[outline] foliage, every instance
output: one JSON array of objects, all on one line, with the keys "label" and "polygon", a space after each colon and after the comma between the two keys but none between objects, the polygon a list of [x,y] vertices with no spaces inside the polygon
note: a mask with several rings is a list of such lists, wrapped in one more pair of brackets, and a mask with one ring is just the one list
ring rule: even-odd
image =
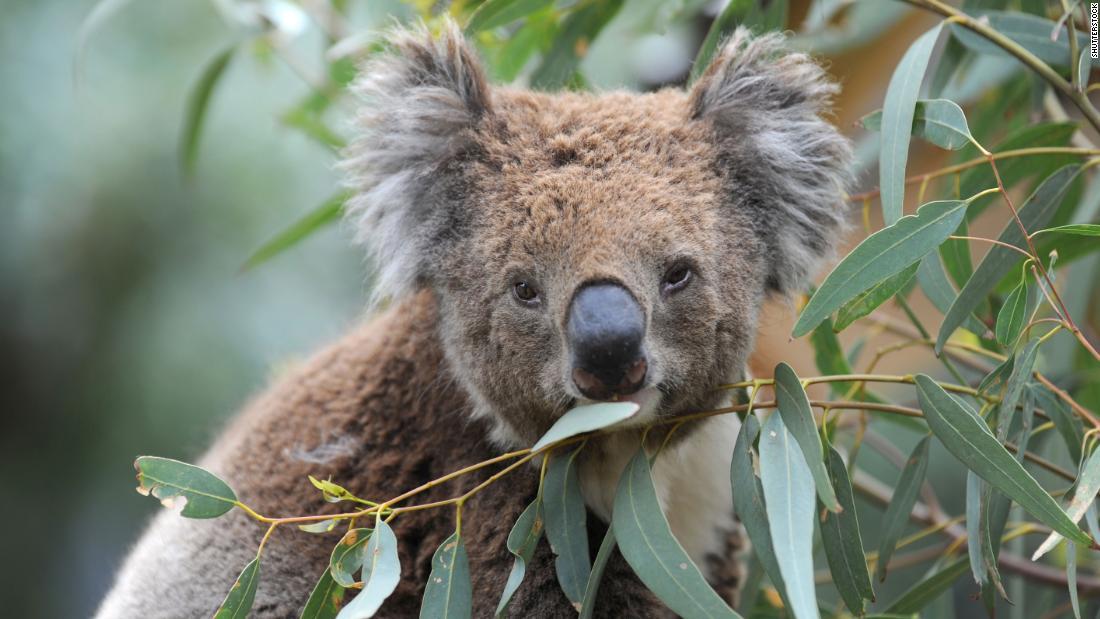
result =
[{"label": "foliage", "polygon": [[[744,428],[731,451],[734,506],[752,543],[755,567],[744,597],[757,603],[747,611],[771,616],[778,607],[798,619],[875,612],[895,616],[925,611],[969,570],[988,609],[1006,594],[999,571],[1008,567],[1024,578],[1051,579],[1043,566],[1008,560],[1001,544],[1035,532],[1046,536],[1033,561],[1065,541],[1068,554],[1054,563],[1069,591],[1068,612],[1080,616],[1078,549],[1096,548],[1095,499],[1100,483],[1095,397],[1076,387],[1098,375],[1100,357],[1083,324],[1092,281],[1067,274],[1095,273],[1100,227],[1081,193],[1095,194],[1100,151],[1087,137],[1100,129],[1100,113],[1088,98],[1093,61],[1080,28],[1089,22],[1082,3],[993,0],[952,5],[938,0],[899,1],[943,19],[910,46],[883,95],[883,109],[863,119],[864,128],[879,132],[879,189],[851,196],[863,205],[868,236],[836,266],[802,308],[793,336],[811,335],[822,376],[799,378],[787,364],[777,366],[774,379],[757,379],[723,387],[748,393],[746,402],[691,417],[739,413]],[[277,527],[293,524],[311,533],[349,526],[302,612],[302,617],[368,617],[382,607],[402,575],[390,522],[408,511],[449,506],[457,510],[456,531],[435,551],[422,616],[469,617],[472,593],[461,524],[462,505],[486,486],[535,458],[544,467],[538,498],[521,515],[504,550],[516,556],[496,614],[504,614],[544,530],[557,555],[556,570],[564,592],[583,616],[590,614],[605,562],[616,546],[647,587],[683,617],[740,616],[716,595],[673,536],[650,477],[652,453],[640,448],[619,481],[610,528],[592,562],[574,461],[588,438],[635,414],[636,405],[603,404],[565,415],[537,444],[444,476],[427,488],[487,466],[508,463],[489,481],[447,501],[422,506],[408,503],[416,491],[378,502],[356,497],[332,481],[310,480],[328,501],[357,503],[357,509],[334,515],[265,516],[238,501],[233,489],[210,473],[180,462],[147,456],[137,459],[140,488],[194,518],[215,518],[236,507],[269,528],[255,556],[229,590],[218,616],[246,616],[262,574],[263,545]],[[585,50],[624,6],[624,1],[489,0],[453,3],[449,11],[481,48],[495,78],[545,89],[583,88]],[[308,79],[313,93],[282,116],[282,122],[332,149],[346,142],[329,124],[332,111],[346,103],[352,64],[382,51],[376,41],[347,31],[344,1],[296,3],[275,0],[244,5],[219,4],[242,38],[298,66],[290,41],[309,15],[327,38],[325,75]],[[917,445],[901,463],[892,496],[884,496],[862,477],[856,456],[881,419],[914,436]],[[694,67],[703,67],[723,36],[742,23],[764,29],[788,25],[787,3],[731,1],[714,20]],[[206,111],[238,44],[217,54],[197,81],[184,118],[181,153],[185,169],[192,171]],[[874,0],[851,3],[817,0],[797,40],[803,46],[836,45],[838,31],[867,19]],[[942,513],[926,475],[932,446],[943,447],[969,471],[965,512],[954,519]],[[245,266],[253,269],[338,218],[344,196],[340,193],[258,250]],[[879,359],[896,351],[918,347],[934,350],[950,379],[873,373]],[[876,324],[897,339],[877,351],[863,374],[854,372],[863,345],[845,355],[835,333],[864,322]],[[983,82],[982,96],[951,101],[949,83],[989,57],[1015,63],[999,80]],[[887,579],[890,566],[926,565],[927,576],[902,595],[882,600],[869,576]],[[953,164],[907,177],[912,137],[955,152]],[[855,494],[877,500],[886,508],[876,553],[865,550]],[[908,306],[916,287],[945,315],[935,336]],[[987,209],[1005,225],[996,239],[969,235],[969,224]],[[1007,114],[1027,119],[1033,99],[1058,123],[999,126]],[[105,0],[89,19],[80,40],[122,7],[123,1]],[[816,588],[814,541],[819,535],[832,587]],[[910,318],[912,328],[883,319],[875,310],[892,300]],[[1075,473],[1038,452],[1049,429],[1063,439],[1054,455]],[[948,543],[932,556],[906,549],[936,534]],[[1035,475],[1038,468],[1072,486],[1050,492]],[[868,384],[904,386],[889,401],[868,391]],[[810,399],[808,386],[828,383],[837,399]],[[684,18],[702,3],[683,1],[662,19]],[[409,2],[417,15],[434,25],[441,19],[422,2]],[[869,211],[880,197],[884,227],[871,231]],[[914,214],[905,215],[907,189],[919,184]],[[971,263],[971,243],[988,250],[975,268]],[[1035,522],[1009,520],[1013,503]],[[775,388],[776,401],[759,400],[764,387]],[[1064,121],[1068,104],[1080,124]],[[904,537],[909,522],[925,527]],[[358,589],[346,605],[345,589]]]}]

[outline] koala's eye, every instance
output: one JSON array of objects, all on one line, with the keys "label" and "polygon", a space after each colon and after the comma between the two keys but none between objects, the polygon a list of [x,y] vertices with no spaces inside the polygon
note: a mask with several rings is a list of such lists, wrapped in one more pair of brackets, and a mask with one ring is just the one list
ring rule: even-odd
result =
[{"label": "koala's eye", "polygon": [[513,294],[517,300],[526,305],[533,305],[537,303],[539,298],[538,292],[532,285],[525,281],[518,281],[513,284]]},{"label": "koala's eye", "polygon": [[679,291],[685,288],[692,279],[693,273],[689,265],[681,264],[672,267],[666,274],[662,283],[662,293],[667,294],[671,294]]}]

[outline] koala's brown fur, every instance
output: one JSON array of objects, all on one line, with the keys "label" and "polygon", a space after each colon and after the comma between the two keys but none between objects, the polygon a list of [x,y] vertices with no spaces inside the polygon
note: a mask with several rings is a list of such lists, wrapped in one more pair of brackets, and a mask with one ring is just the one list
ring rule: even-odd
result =
[{"label": "koala's brown fur", "polygon": [[[474,54],[452,25],[436,40],[419,31],[395,34],[392,51],[364,69],[362,135],[351,148],[346,165],[355,193],[349,212],[377,264],[379,294],[393,299],[389,309],[278,383],[240,415],[201,462],[236,486],[243,501],[265,514],[292,515],[328,510],[305,476],[331,477],[361,496],[386,499],[508,448],[528,446],[570,407],[586,401],[571,383],[564,326],[574,292],[595,281],[625,287],[645,312],[648,365],[643,421],[664,419],[720,404],[719,384],[743,377],[761,305],[768,294],[798,291],[838,239],[849,145],[822,118],[834,88],[807,56],[782,52],[778,36],[756,39],[738,31],[689,93],[669,89],[653,94],[547,94],[489,86]],[[262,529],[235,512],[216,524],[161,513],[135,550],[99,613],[101,617],[189,617],[211,613],[253,551]],[[737,592],[739,542],[728,499],[728,454],[736,427],[717,419],[682,428],[653,471],[675,533],[727,599]],[[469,500],[463,512],[463,531],[473,579],[475,616],[491,616],[513,561],[505,546],[508,530],[537,490],[537,470],[523,468]],[[283,527],[266,546],[255,613],[265,617],[295,616],[327,563],[334,536],[318,538]],[[383,616],[415,616],[434,550],[455,528],[449,510],[404,513],[395,522],[403,570],[401,585],[380,611]],[[638,430],[626,430],[587,447],[583,470],[591,542],[599,544],[617,474],[638,445]],[[576,614],[555,581],[552,552],[543,541],[511,606],[512,616],[569,616]],[[616,553],[601,585],[596,615],[642,617],[668,614]],[[492,474],[490,468],[416,496],[418,504],[453,497]],[[694,279],[683,291],[665,295],[661,279],[672,265],[687,265]],[[511,292],[520,279],[539,289],[538,306],[518,305]]]}]

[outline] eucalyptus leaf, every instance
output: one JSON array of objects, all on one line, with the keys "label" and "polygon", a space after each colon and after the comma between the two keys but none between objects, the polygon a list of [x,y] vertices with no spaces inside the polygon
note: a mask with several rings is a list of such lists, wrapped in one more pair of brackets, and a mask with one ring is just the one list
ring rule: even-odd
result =
[{"label": "eucalyptus leaf", "polygon": [[181,132],[181,160],[185,172],[189,175],[193,173],[197,158],[199,142],[203,124],[210,101],[216,86],[229,64],[237,48],[236,43],[216,55],[204,68],[187,101],[184,120]]},{"label": "eucalyptus leaf", "polygon": [[[911,131],[912,135],[922,138],[944,149],[957,150],[972,142],[972,137],[963,111],[955,102],[945,99],[918,100],[915,105]],[[878,110],[860,119],[864,128],[873,131],[881,131],[882,111]]]},{"label": "eucalyptus leaf", "polygon": [[259,580],[260,557],[256,557],[249,562],[241,572],[224,600],[214,615],[214,619],[246,619],[249,615],[254,602]]},{"label": "eucalyptus leaf", "polygon": [[716,593],[672,534],[657,497],[646,453],[641,448],[623,472],[617,488],[612,515],[612,526],[622,554],[642,582],[675,613],[685,617],[740,618]]},{"label": "eucalyptus leaf", "polygon": [[820,617],[814,586],[813,544],[815,501],[814,481],[806,460],[780,414],[772,413],[764,424],[759,444],[761,479],[767,516],[776,558],[791,605],[791,610],[796,619],[810,619]]},{"label": "eucalyptus leaf", "polygon": [[[977,16],[988,21],[989,26],[1021,46],[1045,63],[1053,66],[1066,67],[1077,60],[1071,56],[1068,37],[1059,36],[1057,40],[1052,39],[1052,33],[1058,30],[1054,21],[1020,12],[998,11],[981,11]],[[965,47],[977,53],[1009,56],[1010,54],[996,43],[960,25],[953,24],[950,31]],[[1086,35],[1078,32],[1079,49],[1087,49],[1089,45]]]},{"label": "eucalyptus leaf", "polygon": [[803,309],[793,329],[792,337],[801,337],[812,330],[834,311],[861,293],[892,276],[903,271],[937,248],[957,227],[965,214],[968,202],[951,200],[926,203],[915,214],[903,217],[894,224],[872,234],[851,251],[830,273]]},{"label": "eucalyptus leaf", "polygon": [[183,503],[181,515],[190,518],[214,518],[225,514],[237,504],[237,498],[234,492],[224,481],[200,467],[171,459],[142,455],[135,460],[134,465],[137,471],[138,492],[147,496],[151,494],[167,507],[174,508]]},{"label": "eucalyptus leaf", "polygon": [[[1019,253],[999,245],[994,245],[988,252],[958,295],[945,316],[940,328],[935,348],[937,353],[941,353],[944,345],[952,334],[1005,275],[1020,264],[1021,258]],[[1063,196],[1080,171],[1080,165],[1064,166],[1045,179],[1018,211],[1020,220],[1029,231],[1040,228],[1047,223],[1057,210]],[[1000,242],[1026,250],[1026,242],[1014,218],[1004,229],[998,238]]]},{"label": "eucalyptus leaf", "polygon": [[1067,542],[1066,567],[1067,584],[1071,603],[1071,608],[1075,619],[1081,619],[1081,613],[1079,599],[1077,579],[1077,550],[1075,544]]},{"label": "eucalyptus leaf", "polygon": [[547,537],[556,556],[555,567],[559,583],[567,598],[577,606],[582,603],[591,568],[589,554],[587,530],[587,514],[584,500],[581,494],[576,459],[584,445],[567,453],[554,455],[548,465],[543,484],[542,506]]},{"label": "eucalyptus leaf", "polygon": [[241,267],[242,271],[250,270],[289,249],[327,225],[334,224],[338,222],[343,211],[343,206],[350,195],[345,192],[340,192],[330,198],[320,206],[309,212],[265,243],[251,254]]},{"label": "eucalyptus leaf", "polygon": [[329,573],[336,583],[343,587],[351,587],[356,581],[354,574],[362,568],[366,552],[366,545],[372,533],[370,528],[357,528],[347,532],[333,550],[330,557]]},{"label": "eucalyptus leaf", "polygon": [[480,31],[502,26],[540,10],[551,4],[554,0],[488,0],[478,6],[470,17],[464,30],[467,35],[471,35]]},{"label": "eucalyptus leaf", "polygon": [[380,519],[376,521],[376,526],[367,543],[362,570],[364,586],[350,602],[338,614],[337,619],[363,619],[374,616],[385,600],[396,588],[400,579],[400,564],[397,548],[397,541],[390,527]]},{"label": "eucalyptus leaf", "polygon": [[938,384],[926,375],[916,375],[916,382],[919,402],[931,429],[949,451],[971,470],[1009,497],[1040,521],[1073,541],[1084,544],[1091,544],[1091,538],[1078,528],[1054,500],[997,440],[985,425],[972,412],[965,409],[963,403],[947,394]]},{"label": "eucalyptus leaf", "polygon": [[1024,278],[1006,298],[1002,308],[998,313],[995,325],[995,335],[998,342],[1006,346],[1012,346],[1022,331],[1028,314],[1027,309],[1028,293],[1027,278]]},{"label": "eucalyptus leaf", "polygon": [[753,8],[755,4],[754,0],[730,0],[712,23],[692,65],[689,81],[694,82],[705,70],[710,64],[714,55],[718,50],[719,44],[727,38],[743,20]]},{"label": "eucalyptus leaf", "polygon": [[334,619],[339,612],[346,590],[333,579],[330,572],[326,569],[311,593],[298,619]]},{"label": "eucalyptus leaf", "polygon": [[515,557],[513,567],[506,582],[502,595],[495,612],[495,617],[502,617],[516,591],[522,583],[526,570],[526,566],[531,560],[543,531],[543,524],[540,499],[536,498],[524,510],[517,519],[507,539],[507,548]]},{"label": "eucalyptus leaf", "polygon": [[591,44],[610,20],[617,14],[625,0],[583,0],[575,5],[563,21],[551,47],[533,73],[530,82],[532,87],[543,90],[556,90],[568,84]]},{"label": "eucalyptus leaf", "polygon": [[896,546],[897,541],[903,532],[918,496],[927,471],[929,460],[928,455],[931,436],[925,435],[914,448],[901,472],[889,505],[883,518],[883,528],[878,550],[877,577],[880,582],[885,580],[890,559]]},{"label": "eucalyptus leaf", "polygon": [[458,619],[471,617],[472,611],[472,591],[467,554],[460,534],[457,530],[443,542],[433,555],[431,572],[424,590],[420,612],[421,619]]},{"label": "eucalyptus leaf", "polygon": [[531,447],[531,451],[537,451],[558,441],[581,434],[605,428],[629,419],[639,411],[639,404],[632,402],[602,402],[594,404],[579,406],[568,411],[554,423],[552,427]]},{"label": "eucalyptus leaf", "polygon": [[[1100,449],[1094,449],[1082,465],[1077,479],[1074,484],[1072,497],[1066,509],[1070,519],[1077,522],[1084,517],[1088,509],[1093,505],[1100,488]],[[1058,532],[1051,532],[1050,534],[1032,555],[1032,560],[1036,561],[1045,554],[1055,547],[1062,537]]]},{"label": "eucalyptus leaf", "polygon": [[340,521],[337,519],[328,519],[320,521],[297,526],[303,532],[319,534],[331,532]]},{"label": "eucalyptus leaf", "polygon": [[750,542],[750,546],[761,566],[784,602],[784,606],[789,607],[783,582],[783,578],[775,555],[761,482],[754,472],[752,445],[759,433],[760,427],[755,415],[748,415],[740,428],[733,452],[730,471],[733,501],[736,514],[744,526]]},{"label": "eucalyptus leaf", "polygon": [[1025,387],[1030,380],[1038,350],[1039,342],[1038,338],[1033,338],[1022,347],[1016,356],[999,408],[997,431],[997,439],[1003,442],[1016,412],[1016,408]]},{"label": "eucalyptus leaf", "polygon": [[837,451],[830,447],[827,457],[827,464],[831,481],[837,492],[838,499],[843,509],[838,513],[825,511],[821,526],[822,543],[833,580],[843,601],[853,614],[860,615],[864,613],[864,600],[874,601],[875,597],[864,555],[863,546],[853,492],[844,461]]},{"label": "eucalyptus leaf", "polygon": [[1045,387],[1037,383],[1031,383],[1026,387],[1033,397],[1038,405],[1043,409],[1054,424],[1057,432],[1062,438],[1066,446],[1069,457],[1075,462],[1080,462],[1082,458],[1082,446],[1084,439],[1084,427],[1079,417],[1075,415],[1065,406],[1063,402]]},{"label": "eucalyptus leaf", "polygon": [[830,511],[837,512],[841,509],[824,462],[824,454],[809,400],[799,378],[790,365],[782,362],[774,370],[777,407],[785,425],[797,442],[814,481],[818,495],[823,503]]},{"label": "eucalyptus leaf", "polygon": [[1069,224],[1037,231],[1034,235],[1053,233],[1081,236],[1088,236],[1093,237],[1100,236],[1100,224]]},{"label": "eucalyptus leaf", "polygon": [[968,564],[966,558],[955,561],[943,567],[915,584],[885,610],[886,613],[897,615],[911,615],[919,612],[931,603],[952,586],[955,580],[966,571]]},{"label": "eucalyptus leaf", "polygon": [[608,562],[617,545],[613,527],[608,527],[597,553],[588,581],[579,614],[579,619],[590,619],[594,613],[600,584]]},{"label": "eucalyptus leaf", "polygon": [[853,298],[842,305],[837,312],[837,317],[833,327],[838,332],[843,330],[860,318],[867,316],[883,303],[905,288],[913,279],[920,263],[915,263],[895,274],[881,281]]},{"label": "eucalyptus leaf", "polygon": [[905,189],[905,173],[916,105],[929,60],[943,25],[937,24],[914,42],[897,65],[887,88],[883,107],[881,124],[882,128],[880,159],[880,178],[881,198],[884,220],[889,226],[902,218]]}]

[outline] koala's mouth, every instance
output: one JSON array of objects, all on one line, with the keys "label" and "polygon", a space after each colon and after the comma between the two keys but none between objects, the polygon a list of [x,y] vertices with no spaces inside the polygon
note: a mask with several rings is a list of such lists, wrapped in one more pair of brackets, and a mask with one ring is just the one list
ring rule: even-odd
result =
[{"label": "koala's mouth", "polygon": [[648,424],[656,420],[664,397],[663,391],[655,384],[644,388],[630,395],[618,396],[613,400],[591,400],[583,397],[575,399],[575,405],[583,405],[609,401],[632,402],[639,405],[639,411],[627,422],[622,423],[622,427],[630,427]]}]

